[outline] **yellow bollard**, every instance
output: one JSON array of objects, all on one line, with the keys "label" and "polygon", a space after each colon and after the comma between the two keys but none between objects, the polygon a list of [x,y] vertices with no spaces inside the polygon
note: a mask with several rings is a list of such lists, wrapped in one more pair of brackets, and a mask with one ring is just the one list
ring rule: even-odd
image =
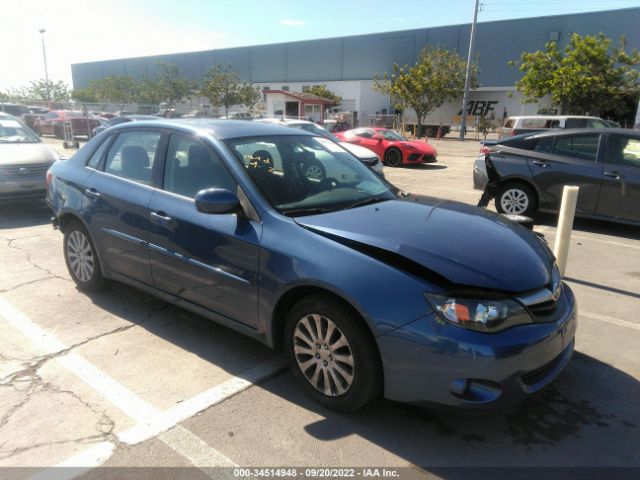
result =
[{"label": "yellow bollard", "polygon": [[579,188],[576,186],[564,186],[561,206],[559,214],[557,232],[553,251],[561,276],[564,276],[566,268],[572,230],[574,220]]}]

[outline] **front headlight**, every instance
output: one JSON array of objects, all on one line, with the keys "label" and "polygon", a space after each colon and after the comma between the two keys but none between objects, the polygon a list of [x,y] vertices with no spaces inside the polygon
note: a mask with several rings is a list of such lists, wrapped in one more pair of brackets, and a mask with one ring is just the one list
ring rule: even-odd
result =
[{"label": "front headlight", "polygon": [[521,304],[512,299],[475,299],[443,294],[437,294],[425,293],[425,296],[433,308],[438,317],[447,321],[457,326],[478,331],[491,333],[504,330],[513,326],[532,323],[533,319]]}]

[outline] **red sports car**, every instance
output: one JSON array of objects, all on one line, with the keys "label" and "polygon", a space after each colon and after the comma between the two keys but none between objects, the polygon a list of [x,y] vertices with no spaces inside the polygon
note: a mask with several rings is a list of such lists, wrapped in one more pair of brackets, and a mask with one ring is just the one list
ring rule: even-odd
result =
[{"label": "red sports car", "polygon": [[385,128],[372,127],[358,128],[334,134],[343,141],[363,146],[375,152],[383,161],[386,166],[395,167],[403,165],[427,163],[432,163],[436,162],[437,153],[434,147],[425,140],[409,140],[394,131]]}]

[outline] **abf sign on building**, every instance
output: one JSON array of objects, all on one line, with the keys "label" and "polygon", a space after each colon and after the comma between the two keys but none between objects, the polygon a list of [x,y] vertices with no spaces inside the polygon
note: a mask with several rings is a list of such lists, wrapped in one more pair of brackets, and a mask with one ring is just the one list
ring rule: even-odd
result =
[{"label": "abf sign on building", "polygon": [[[414,64],[424,46],[430,45],[456,51],[466,59],[469,44],[470,24],[463,24],[374,34],[255,46],[74,64],[72,70],[74,88],[86,87],[91,80],[114,75],[128,75],[139,79],[153,77],[157,72],[159,62],[169,62],[177,65],[183,75],[199,82],[203,80],[208,70],[217,65],[229,65],[239,72],[242,80],[279,93],[265,95],[264,102],[271,104],[272,112],[294,113],[294,103],[298,108],[294,116],[317,119],[322,116],[323,105],[293,94],[302,94],[312,85],[324,85],[343,99],[340,108],[351,113],[356,124],[366,125],[371,117],[393,114],[395,110],[388,97],[375,91],[372,84],[375,76],[392,71],[393,65]],[[518,60],[522,53],[543,49],[547,41],[557,41],[563,49],[572,33],[595,35],[601,32],[613,40],[625,36],[629,48],[640,48],[640,7],[616,10],[479,23],[477,27],[475,52],[479,63],[479,88],[471,93],[467,111],[472,126],[475,118],[486,116],[500,122],[505,115],[536,113],[541,104],[525,104],[513,88],[522,73],[509,65],[510,61]],[[427,120],[428,124],[458,124],[461,116],[461,99],[434,111]],[[409,112],[408,123],[416,120]]]}]

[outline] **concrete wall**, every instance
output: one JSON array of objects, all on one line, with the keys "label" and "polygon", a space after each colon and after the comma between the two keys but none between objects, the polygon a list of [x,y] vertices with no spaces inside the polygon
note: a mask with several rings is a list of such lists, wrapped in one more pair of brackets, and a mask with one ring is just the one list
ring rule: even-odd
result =
[{"label": "concrete wall", "polygon": [[[393,64],[413,63],[424,45],[437,45],[456,50],[466,57],[469,39],[470,24],[422,29],[278,44],[235,48],[75,64],[71,66],[74,87],[85,87],[90,80],[111,75],[131,75],[137,78],[154,75],[159,61],[176,63],[185,75],[199,82],[211,67],[229,64],[239,71],[243,80],[255,83],[270,82],[319,82],[357,80],[371,80],[375,74],[391,70]],[[616,40],[621,34],[626,36],[629,47],[640,48],[640,7],[613,11],[553,16],[505,21],[478,23],[477,48],[481,69],[479,79],[482,87],[511,87],[519,77],[519,72],[506,63],[511,60],[517,60],[522,52],[541,49],[547,41],[557,35],[561,44],[565,44],[573,31],[582,34],[595,34],[602,32]]]}]

